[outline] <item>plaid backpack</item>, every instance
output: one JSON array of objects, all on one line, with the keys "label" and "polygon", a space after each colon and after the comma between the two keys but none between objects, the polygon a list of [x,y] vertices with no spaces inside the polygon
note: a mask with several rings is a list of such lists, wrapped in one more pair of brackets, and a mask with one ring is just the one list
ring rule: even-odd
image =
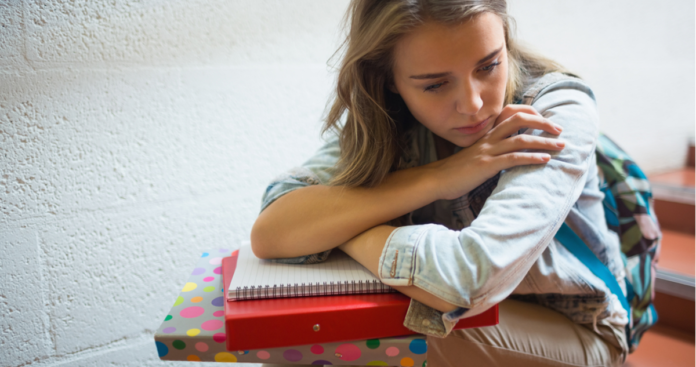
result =
[{"label": "plaid backpack", "polygon": [[[656,269],[662,237],[657,219],[653,209],[653,200],[651,188],[646,176],[634,161],[616,143],[601,133],[596,148],[596,159],[600,177],[600,189],[605,195],[603,202],[606,222],[609,229],[617,233],[620,239],[622,258],[626,275],[625,284],[627,293],[625,297],[616,279],[608,269],[567,225],[563,224],[556,235],[557,239],[596,275],[603,280],[612,292],[618,297],[629,316],[629,323],[625,329],[630,352],[635,351],[644,332],[657,322],[658,317],[653,304]],[[544,76],[525,92],[521,103],[531,104],[541,90],[559,81],[577,79],[569,75],[558,73],[551,73]]]},{"label": "plaid backpack", "polygon": [[646,176],[633,160],[609,138],[600,134],[596,152],[598,167],[603,177],[600,189],[606,194],[603,201],[608,228],[619,234],[626,276],[627,300],[630,306],[630,320],[627,329],[628,341],[631,353],[636,349],[643,333],[657,322],[658,317],[653,305],[656,268],[662,238],[657,219],[653,210],[653,199],[650,185]]}]

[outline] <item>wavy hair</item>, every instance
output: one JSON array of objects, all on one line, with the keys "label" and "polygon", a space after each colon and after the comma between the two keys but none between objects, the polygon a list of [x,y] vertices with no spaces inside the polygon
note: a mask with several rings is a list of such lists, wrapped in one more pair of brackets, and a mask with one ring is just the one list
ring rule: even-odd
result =
[{"label": "wavy hair", "polygon": [[[513,40],[514,21],[507,13],[507,4],[505,0],[352,0],[343,22],[349,27],[347,36],[337,54],[343,49],[343,56],[339,69],[335,94],[321,133],[332,130],[338,133],[341,152],[331,184],[352,187],[363,186],[370,187],[381,183],[388,173],[398,168],[401,153],[405,147],[404,134],[417,123],[408,110],[402,98],[388,89],[393,80],[393,51],[399,38],[428,20],[445,24],[458,24],[486,12],[497,14],[503,21],[508,57],[508,78],[506,87],[505,104],[512,103],[531,81],[549,72],[564,71],[560,65],[521,47]],[[345,114],[345,123],[340,123]]]}]

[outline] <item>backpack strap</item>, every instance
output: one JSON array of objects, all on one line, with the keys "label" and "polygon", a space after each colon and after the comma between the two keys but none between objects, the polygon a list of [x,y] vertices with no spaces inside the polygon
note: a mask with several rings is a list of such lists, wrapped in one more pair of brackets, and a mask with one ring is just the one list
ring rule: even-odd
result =
[{"label": "backpack strap", "polygon": [[612,293],[616,295],[629,317],[631,316],[630,307],[626,297],[614,276],[605,264],[600,261],[594,253],[588,248],[580,237],[564,222],[554,237],[578,259],[589,268],[590,271],[598,277],[605,283]]}]

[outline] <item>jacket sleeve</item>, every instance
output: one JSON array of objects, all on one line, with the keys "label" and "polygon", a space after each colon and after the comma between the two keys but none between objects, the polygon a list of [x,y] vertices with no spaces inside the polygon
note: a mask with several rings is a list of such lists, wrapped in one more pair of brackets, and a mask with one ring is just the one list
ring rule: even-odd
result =
[{"label": "jacket sleeve", "polygon": [[[540,92],[532,106],[544,116],[564,128],[560,138],[566,142],[565,150],[551,154],[552,159],[545,165],[518,166],[502,172],[498,185],[486,202],[479,215],[469,226],[460,231],[454,231],[440,225],[430,224],[401,227],[393,231],[386,243],[379,262],[379,276],[385,284],[396,286],[415,285],[446,301],[459,306],[457,310],[445,314],[412,300],[404,325],[417,332],[443,337],[449,333],[458,319],[478,315],[508,297],[523,279],[528,271],[547,246],[580,196],[594,152],[598,133],[598,119],[593,95],[590,89],[580,81],[572,80],[554,83]],[[539,130],[528,130],[526,134],[553,137]]]},{"label": "jacket sleeve", "polygon": [[[273,179],[266,189],[262,198],[261,211],[265,210],[269,205],[282,196],[294,190],[312,185],[327,185],[333,176],[333,168],[338,160],[340,153],[338,137],[334,134],[327,141],[310,159],[300,166],[292,169],[280,175]],[[293,264],[310,264],[322,262],[326,260],[332,250],[328,250],[320,253],[290,258],[283,258],[270,260],[275,262]]]}]

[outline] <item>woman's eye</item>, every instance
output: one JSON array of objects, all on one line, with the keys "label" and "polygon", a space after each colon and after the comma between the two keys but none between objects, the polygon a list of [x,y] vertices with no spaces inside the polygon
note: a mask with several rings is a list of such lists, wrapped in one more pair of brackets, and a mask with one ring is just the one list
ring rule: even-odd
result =
[{"label": "woman's eye", "polygon": [[443,82],[441,83],[439,83],[427,86],[424,90],[426,92],[430,91],[434,91],[439,88],[446,83]]},{"label": "woman's eye", "polygon": [[494,70],[496,66],[500,65],[500,62],[496,62],[498,61],[495,62],[491,64],[481,68],[482,71],[490,72]]}]

